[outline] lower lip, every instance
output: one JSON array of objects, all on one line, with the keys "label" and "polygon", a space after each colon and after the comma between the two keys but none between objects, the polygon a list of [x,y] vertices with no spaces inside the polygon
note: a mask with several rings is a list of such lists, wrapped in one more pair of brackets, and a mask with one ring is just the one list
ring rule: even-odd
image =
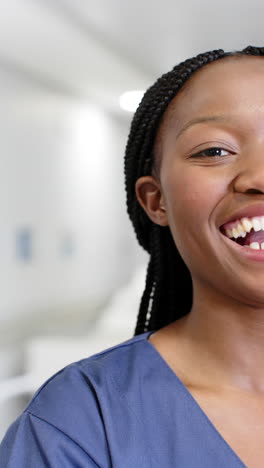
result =
[{"label": "lower lip", "polygon": [[231,240],[228,237],[224,236],[221,232],[221,234],[228,246],[232,247],[235,251],[237,251],[240,256],[242,255],[243,256],[249,260],[252,260],[258,262],[264,262],[264,250],[251,249],[250,247],[242,246]]}]

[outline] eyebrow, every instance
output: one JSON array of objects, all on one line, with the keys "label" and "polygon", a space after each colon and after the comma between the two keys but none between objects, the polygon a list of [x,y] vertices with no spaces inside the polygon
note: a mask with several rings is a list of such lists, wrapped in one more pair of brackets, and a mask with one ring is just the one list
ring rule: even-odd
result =
[{"label": "eyebrow", "polygon": [[222,115],[217,115],[215,116],[205,116],[193,119],[188,122],[182,127],[177,136],[178,139],[179,137],[179,136],[189,128],[194,125],[202,123],[211,122],[226,122],[231,120],[226,116]]}]

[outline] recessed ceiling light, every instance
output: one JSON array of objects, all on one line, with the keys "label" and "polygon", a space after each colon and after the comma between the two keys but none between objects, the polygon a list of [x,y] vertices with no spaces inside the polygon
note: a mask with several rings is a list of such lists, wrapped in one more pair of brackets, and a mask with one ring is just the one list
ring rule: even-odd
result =
[{"label": "recessed ceiling light", "polygon": [[135,112],[144,94],[144,91],[140,90],[134,90],[132,91],[128,91],[122,94],[119,99],[120,107],[125,110],[129,112]]}]

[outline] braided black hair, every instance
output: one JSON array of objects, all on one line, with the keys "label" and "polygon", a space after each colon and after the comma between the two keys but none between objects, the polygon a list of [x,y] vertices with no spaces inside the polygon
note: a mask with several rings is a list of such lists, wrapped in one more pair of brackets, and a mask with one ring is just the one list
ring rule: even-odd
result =
[{"label": "braided black hair", "polygon": [[141,301],[135,333],[136,335],[149,330],[156,330],[187,314],[190,310],[192,305],[192,281],[190,273],[176,247],[168,226],[162,227],[154,223],[150,220],[137,200],[135,189],[135,184],[138,178],[147,175],[151,175],[154,164],[154,147],[157,133],[163,116],[169,104],[186,82],[197,70],[210,63],[228,56],[253,55],[264,56],[264,48],[249,46],[241,51],[233,52],[225,52],[221,49],[200,54],[177,65],[169,72],[161,76],[146,92],[133,118],[126,148],[125,161],[125,183],[127,195],[127,210],[135,230],[139,244],[151,254],[147,272],[145,289]]}]

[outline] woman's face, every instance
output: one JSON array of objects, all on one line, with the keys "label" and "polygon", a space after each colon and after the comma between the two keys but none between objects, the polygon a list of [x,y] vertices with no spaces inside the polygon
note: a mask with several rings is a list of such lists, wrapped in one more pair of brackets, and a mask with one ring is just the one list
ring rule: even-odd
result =
[{"label": "woman's face", "polygon": [[[219,60],[203,68],[190,79],[186,88],[174,100],[169,109],[162,128],[161,157],[159,180],[161,194],[160,203],[167,209],[162,215],[160,211],[158,217],[163,225],[168,223],[178,249],[189,269],[193,277],[194,290],[200,287],[204,292],[217,291],[239,301],[257,305],[264,304],[264,253],[240,246],[228,238],[220,231],[220,227],[231,219],[239,219],[256,214],[264,216],[264,59],[260,57],[238,57]],[[246,209],[242,216],[236,215],[241,209]],[[253,207],[257,207],[257,212],[247,211]]]}]

